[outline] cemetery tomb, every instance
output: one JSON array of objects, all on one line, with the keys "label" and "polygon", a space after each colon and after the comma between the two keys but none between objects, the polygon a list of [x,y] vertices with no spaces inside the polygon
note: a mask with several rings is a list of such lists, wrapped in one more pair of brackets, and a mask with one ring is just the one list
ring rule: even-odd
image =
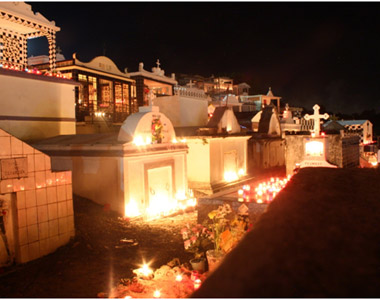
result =
[{"label": "cemetery tomb", "polygon": [[10,265],[14,262],[23,263],[33,260],[53,252],[59,247],[65,245],[75,235],[71,178],[71,171],[55,172],[51,170],[51,162],[50,157],[33,148],[0,128],[0,252],[0,267]]},{"label": "cemetery tomb", "polygon": [[176,140],[174,129],[169,119],[154,106],[139,107],[139,112],[131,115],[124,121],[119,133],[59,136],[39,142],[36,146],[43,151],[52,155],[52,168],[59,170],[69,167],[73,173],[73,190],[75,194],[92,200],[124,215],[131,217],[143,216],[148,219],[167,214],[194,204],[194,200],[188,190],[187,183],[186,157],[188,149],[186,144]]}]

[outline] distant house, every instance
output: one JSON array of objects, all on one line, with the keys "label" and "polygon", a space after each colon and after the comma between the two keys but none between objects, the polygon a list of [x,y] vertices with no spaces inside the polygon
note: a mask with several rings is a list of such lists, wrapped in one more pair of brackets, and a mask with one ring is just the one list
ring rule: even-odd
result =
[{"label": "distant house", "polygon": [[[338,123],[343,126],[344,126],[345,132],[346,134],[351,135],[356,135],[360,136],[360,143],[366,144],[371,143],[372,143],[373,139],[373,127],[372,123],[368,120],[338,120],[340,121],[335,121]],[[329,121],[325,123],[324,128],[330,126],[333,121]]]}]

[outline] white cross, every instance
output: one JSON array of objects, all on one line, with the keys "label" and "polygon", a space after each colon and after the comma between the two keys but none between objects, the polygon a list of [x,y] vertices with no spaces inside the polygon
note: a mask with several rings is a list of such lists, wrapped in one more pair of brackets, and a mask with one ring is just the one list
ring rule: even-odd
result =
[{"label": "white cross", "polygon": [[307,120],[312,119],[314,119],[314,132],[316,136],[319,136],[320,134],[320,121],[322,118],[326,120],[329,118],[329,115],[326,113],[322,115],[319,114],[319,110],[320,108],[318,104],[316,104],[313,106],[314,114],[310,116],[310,115],[307,114],[303,117]]},{"label": "white cross", "polygon": [[189,85],[190,89],[191,88],[193,87],[193,83],[192,80],[190,80]]},{"label": "white cross", "polygon": [[159,59],[157,59],[156,65],[157,63],[157,68],[159,68],[160,64]]}]

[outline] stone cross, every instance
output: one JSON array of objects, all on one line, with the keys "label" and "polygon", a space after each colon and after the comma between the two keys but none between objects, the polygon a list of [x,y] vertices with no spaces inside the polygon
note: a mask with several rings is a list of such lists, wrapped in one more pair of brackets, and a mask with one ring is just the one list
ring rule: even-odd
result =
[{"label": "stone cross", "polygon": [[312,119],[314,120],[314,132],[316,136],[319,136],[320,134],[320,121],[322,118],[326,120],[329,118],[329,115],[326,113],[322,115],[319,114],[320,105],[316,104],[313,106],[314,114],[310,116],[310,115],[307,114],[303,117],[307,120]]},{"label": "stone cross", "polygon": [[193,87],[193,83],[192,80],[190,80],[189,85],[190,89],[191,88]]}]

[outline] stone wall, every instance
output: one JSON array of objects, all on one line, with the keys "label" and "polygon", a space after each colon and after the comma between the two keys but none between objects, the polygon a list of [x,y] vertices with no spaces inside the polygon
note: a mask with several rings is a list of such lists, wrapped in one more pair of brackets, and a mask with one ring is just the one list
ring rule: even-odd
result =
[{"label": "stone wall", "polygon": [[[338,134],[330,134],[326,136],[326,160],[330,163],[335,165],[340,168],[355,167],[359,167],[359,138],[356,136],[342,136]],[[310,135],[285,135],[285,149],[286,171],[287,174],[291,174],[296,164],[303,161],[304,153],[304,138],[310,138]]]}]

